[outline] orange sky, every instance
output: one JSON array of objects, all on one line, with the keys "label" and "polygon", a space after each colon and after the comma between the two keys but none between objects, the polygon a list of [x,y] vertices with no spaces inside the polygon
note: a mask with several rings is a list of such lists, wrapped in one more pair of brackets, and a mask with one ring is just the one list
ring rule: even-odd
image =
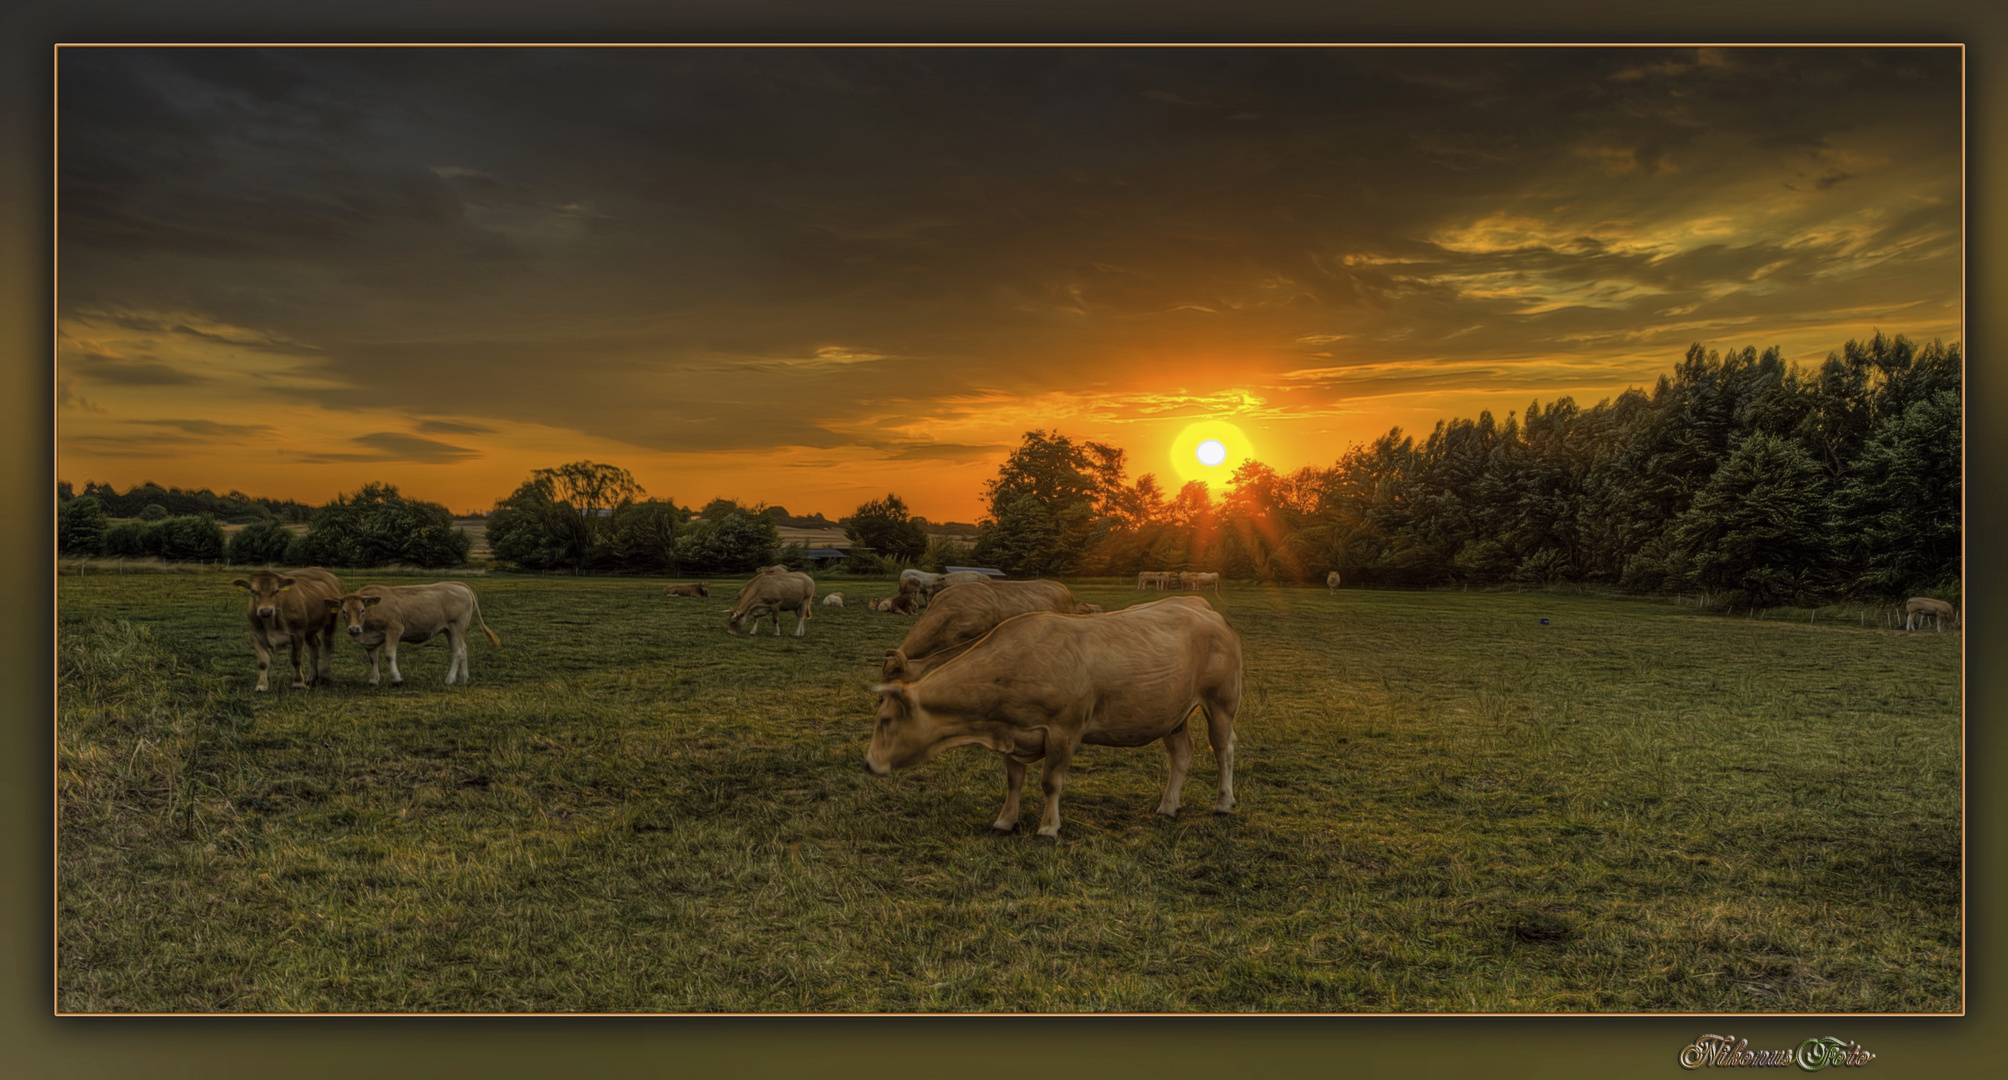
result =
[{"label": "orange sky", "polygon": [[1277,470],[1324,464],[1395,425],[1423,435],[1437,420],[1572,396],[1583,405],[1656,380],[1696,341],[1716,349],[1778,346],[1803,365],[1875,331],[1960,340],[1959,64],[1956,50],[804,50],[446,51],[64,50],[60,60],[58,454],[64,480],[226,489],[316,503],[375,480],[459,511],[488,508],[535,469],[584,458],[626,466],[652,495],[698,505],[718,495],[836,517],[890,490],[934,520],[975,520],[983,483],[1025,430],[1044,428],[1125,448],[1130,470],[1178,486],[1169,447],[1196,420],[1229,420]]}]

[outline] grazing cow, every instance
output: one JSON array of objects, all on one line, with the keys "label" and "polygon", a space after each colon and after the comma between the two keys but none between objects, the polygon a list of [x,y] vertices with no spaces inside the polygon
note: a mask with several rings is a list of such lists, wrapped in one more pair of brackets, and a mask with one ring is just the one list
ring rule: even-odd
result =
[{"label": "grazing cow", "polygon": [[678,584],[666,585],[663,591],[665,596],[678,597],[701,597],[708,598],[709,590],[707,581],[693,584]]},{"label": "grazing cow", "polygon": [[1060,830],[1059,799],[1071,759],[1082,744],[1137,746],[1162,739],[1170,758],[1170,778],[1157,813],[1175,817],[1193,750],[1187,722],[1195,711],[1203,711],[1219,769],[1217,814],[1233,811],[1233,726],[1242,690],[1241,642],[1222,617],[1199,598],[1168,598],[1088,620],[1030,613],[1006,620],[967,651],[912,681],[893,681],[872,688],[881,697],[865,766],[875,776],[921,764],[950,748],[974,743],[1006,756],[1007,795],[992,833],[1014,832],[1028,763],[1042,759],[1045,802],[1038,835],[1056,839]]},{"label": "grazing cow", "polygon": [[907,614],[915,614],[918,610],[914,593],[902,593],[897,595],[868,600],[868,606],[873,611]]},{"label": "grazing cow", "polygon": [[842,593],[833,593],[826,596],[822,601],[823,606],[840,607],[844,606],[844,598]]},{"label": "grazing cow", "polygon": [[1335,592],[1339,587],[1341,583],[1341,577],[1339,571],[1333,570],[1328,573],[1326,580],[1329,590]]},{"label": "grazing cow", "polygon": [[757,633],[758,622],[763,618],[772,617],[777,637],[781,634],[780,612],[793,611],[797,616],[797,627],[794,636],[804,636],[815,596],[815,583],[809,575],[797,572],[771,573],[763,570],[740,590],[727,622],[728,632],[736,634],[741,623],[748,624],[749,636]]},{"label": "grazing cow", "polygon": [[885,679],[913,679],[928,668],[963,652],[974,642],[1009,617],[1030,612],[1073,614],[1076,602],[1068,589],[1059,582],[1038,580],[1017,582],[998,581],[961,585],[942,591],[896,650],[887,650],[882,672]]},{"label": "grazing cow", "polygon": [[1906,605],[1906,631],[1916,629],[1921,623],[1922,616],[1930,616],[1937,630],[1942,632],[1945,619],[1956,619],[1956,614],[1951,604],[1937,599],[1924,597],[1914,597],[1909,599]]},{"label": "grazing cow", "polygon": [[1083,602],[1075,605],[1074,614],[1103,614],[1105,610],[1101,605]]},{"label": "grazing cow", "polygon": [[1185,588],[1192,590],[1202,590],[1211,586],[1218,596],[1221,576],[1218,572],[1194,572],[1182,576],[1189,579],[1185,584]]},{"label": "grazing cow", "polygon": [[756,573],[761,574],[789,573],[789,568],[785,565],[776,565],[759,567]]},{"label": "grazing cow", "polygon": [[[256,692],[268,691],[268,672],[271,654],[280,646],[288,646],[295,673],[294,688],[305,688],[312,681],[327,682],[334,649],[335,632],[333,616],[326,611],[323,601],[342,595],[342,586],[335,576],[318,566],[285,573],[264,570],[252,571],[248,578],[233,579],[232,585],[252,593],[247,615],[258,669]],[[306,653],[306,667],[302,666],[303,646]]]},{"label": "grazing cow", "polygon": [[914,592],[923,591],[931,587],[938,587],[944,575],[915,569],[906,569],[901,572],[899,579],[901,592]]},{"label": "grazing cow", "polygon": [[1145,589],[1149,584],[1153,584],[1156,576],[1153,572],[1144,571],[1138,573],[1136,589],[1140,591]]},{"label": "grazing cow", "polygon": [[397,650],[399,643],[424,643],[443,633],[448,637],[449,657],[445,683],[452,686],[457,676],[462,686],[468,682],[467,630],[477,622],[492,645],[501,645],[499,637],[484,624],[473,589],[460,582],[442,582],[424,585],[402,586],[375,585],[326,601],[328,611],[338,617],[351,637],[364,647],[370,659],[370,685],[380,682],[379,652],[388,659],[392,686],[403,682],[397,663]]}]

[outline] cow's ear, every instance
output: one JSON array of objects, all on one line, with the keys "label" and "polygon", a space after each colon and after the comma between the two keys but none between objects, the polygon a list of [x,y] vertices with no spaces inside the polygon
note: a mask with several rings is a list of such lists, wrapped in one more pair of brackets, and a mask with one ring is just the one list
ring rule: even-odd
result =
[{"label": "cow's ear", "polygon": [[278,580],[280,590],[283,591],[292,587],[295,583],[296,579],[289,577],[283,577]]},{"label": "cow's ear", "polygon": [[241,589],[250,590],[252,587],[246,579],[238,578],[231,582],[232,585]]},{"label": "cow's ear", "polygon": [[324,604],[325,608],[330,611],[335,611],[340,609],[342,603],[341,599],[335,598],[324,598]]},{"label": "cow's ear", "polygon": [[383,597],[379,596],[373,595],[362,598],[363,606],[366,608],[374,606],[380,603]]},{"label": "cow's ear", "polygon": [[872,693],[886,694],[904,702],[911,703],[907,685],[903,682],[896,681],[872,685],[870,689]]}]

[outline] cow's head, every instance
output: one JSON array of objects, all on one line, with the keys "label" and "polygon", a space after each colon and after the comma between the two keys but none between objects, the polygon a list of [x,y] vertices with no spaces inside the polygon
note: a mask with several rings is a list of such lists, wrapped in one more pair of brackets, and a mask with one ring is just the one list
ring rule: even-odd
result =
[{"label": "cow's head", "polygon": [[277,609],[280,593],[292,587],[296,583],[294,578],[269,571],[253,571],[248,579],[242,578],[232,580],[233,586],[249,591],[252,595],[252,611],[258,618],[267,619],[272,618]]},{"label": "cow's head", "polygon": [[739,627],[750,620],[755,620],[768,614],[772,609],[764,603],[752,602],[735,608],[728,614],[727,629],[729,633],[738,634]]},{"label": "cow's head", "polygon": [[330,598],[325,601],[327,609],[340,620],[352,637],[359,638],[364,631],[364,620],[367,609],[381,602],[382,597],[377,595],[364,595],[351,593],[339,598]]},{"label": "cow's head", "polygon": [[873,732],[865,760],[865,768],[874,775],[885,776],[896,770],[924,763],[946,747],[941,737],[940,726],[917,702],[915,685],[894,680],[871,688],[880,698]]}]

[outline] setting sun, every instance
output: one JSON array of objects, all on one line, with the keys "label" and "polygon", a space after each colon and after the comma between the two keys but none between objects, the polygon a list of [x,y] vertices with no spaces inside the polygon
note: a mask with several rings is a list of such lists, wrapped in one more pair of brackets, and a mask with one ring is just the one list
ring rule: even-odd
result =
[{"label": "setting sun", "polygon": [[1225,481],[1243,461],[1255,456],[1254,448],[1244,433],[1232,423],[1222,420],[1202,420],[1187,426],[1174,440],[1170,453],[1174,473],[1181,482],[1204,480],[1215,486]]}]

